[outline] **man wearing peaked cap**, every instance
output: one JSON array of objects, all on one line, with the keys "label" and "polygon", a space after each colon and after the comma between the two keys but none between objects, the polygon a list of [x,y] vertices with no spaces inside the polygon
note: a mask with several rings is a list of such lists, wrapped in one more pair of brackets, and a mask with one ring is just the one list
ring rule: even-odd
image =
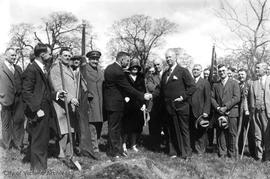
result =
[{"label": "man wearing peaked cap", "polygon": [[89,114],[88,121],[90,131],[91,135],[91,140],[94,152],[98,155],[99,151],[98,144],[99,146],[99,139],[100,139],[103,122],[103,90],[104,74],[99,65],[99,59],[101,55],[101,52],[94,50],[96,51],[91,51],[86,54],[86,56],[88,59],[88,63],[85,63],[87,64],[81,66],[81,73],[87,84],[87,89],[89,93],[88,96],[89,103],[88,114]]}]

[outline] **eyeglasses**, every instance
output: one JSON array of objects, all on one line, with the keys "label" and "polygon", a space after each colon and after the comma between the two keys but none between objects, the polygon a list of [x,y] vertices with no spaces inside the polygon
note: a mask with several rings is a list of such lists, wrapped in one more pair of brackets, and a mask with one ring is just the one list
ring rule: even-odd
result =
[{"label": "eyeglasses", "polygon": [[160,64],[154,64],[154,66],[160,66]]}]

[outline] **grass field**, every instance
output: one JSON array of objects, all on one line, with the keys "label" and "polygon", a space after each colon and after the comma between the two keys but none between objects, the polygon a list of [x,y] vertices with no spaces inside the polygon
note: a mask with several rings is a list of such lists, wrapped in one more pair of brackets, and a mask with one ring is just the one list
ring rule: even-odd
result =
[{"label": "grass field", "polygon": [[[171,159],[164,153],[155,153],[148,150],[145,147],[139,146],[140,152],[136,153],[131,151],[128,152],[128,157],[120,159],[121,160],[112,163],[103,151],[102,154],[102,160],[97,161],[84,157],[74,157],[81,163],[83,170],[81,171],[75,171],[70,169],[56,158],[49,158],[48,163],[48,171],[43,175],[32,174],[29,170],[31,164],[22,164],[21,160],[24,157],[18,151],[14,150],[5,151],[0,147],[0,157],[1,171],[0,178],[64,178],[122,178],[155,178],[153,179],[162,178],[207,178],[257,178],[261,179],[266,178],[270,178],[270,163],[266,162],[262,163],[251,158],[245,157],[240,161],[235,161],[234,159],[224,158],[218,158],[215,153],[207,153],[201,156],[194,154],[189,160],[184,160],[179,158]],[[104,147],[107,138],[103,137],[100,144]]]}]

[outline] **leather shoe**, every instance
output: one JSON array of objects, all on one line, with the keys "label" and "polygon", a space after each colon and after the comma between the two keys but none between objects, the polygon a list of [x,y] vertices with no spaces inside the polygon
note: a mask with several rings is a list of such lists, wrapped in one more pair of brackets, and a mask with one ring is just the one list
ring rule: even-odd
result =
[{"label": "leather shoe", "polygon": [[22,160],[22,162],[23,164],[28,163],[30,163],[30,156],[29,155],[25,155]]}]

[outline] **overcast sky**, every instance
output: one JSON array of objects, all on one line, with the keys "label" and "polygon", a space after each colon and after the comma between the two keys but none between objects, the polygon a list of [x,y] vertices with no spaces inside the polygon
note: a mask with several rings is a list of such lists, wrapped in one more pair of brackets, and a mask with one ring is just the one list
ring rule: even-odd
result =
[{"label": "overcast sky", "polygon": [[[70,11],[80,19],[87,19],[92,25],[98,36],[97,46],[102,52],[106,52],[106,44],[108,40],[108,31],[113,22],[122,18],[137,14],[141,14],[148,15],[152,17],[165,17],[179,25],[180,29],[178,33],[171,35],[166,38],[166,42],[161,49],[156,50],[162,57],[167,48],[172,47],[180,47],[185,49],[194,59],[196,63],[200,63],[204,66],[210,64],[211,54],[211,49],[214,42],[219,46],[219,43],[225,40],[227,42],[234,41],[228,28],[224,26],[221,20],[214,15],[214,9],[218,9],[220,5],[219,0],[132,0],[78,0],[74,1],[68,0],[0,0],[0,19],[1,23],[0,34],[0,51],[3,52],[7,45],[9,28],[11,24],[23,22],[36,24],[40,23],[42,17],[46,17],[50,13],[54,11]],[[217,55],[224,55],[225,53],[223,48],[217,48]]]}]

